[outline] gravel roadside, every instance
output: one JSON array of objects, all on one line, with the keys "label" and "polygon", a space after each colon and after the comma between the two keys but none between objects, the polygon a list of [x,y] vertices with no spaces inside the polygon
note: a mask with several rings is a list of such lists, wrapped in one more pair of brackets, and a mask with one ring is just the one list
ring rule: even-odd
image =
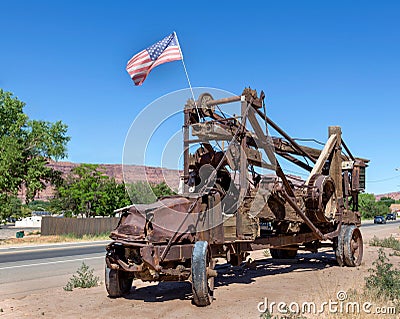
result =
[{"label": "gravel roadside", "polygon": [[24,231],[26,235],[31,232],[36,231],[40,231],[40,228],[38,227],[33,228],[31,227],[16,227],[13,225],[1,225],[0,228],[0,240],[2,240],[10,238],[15,238],[18,231]]}]

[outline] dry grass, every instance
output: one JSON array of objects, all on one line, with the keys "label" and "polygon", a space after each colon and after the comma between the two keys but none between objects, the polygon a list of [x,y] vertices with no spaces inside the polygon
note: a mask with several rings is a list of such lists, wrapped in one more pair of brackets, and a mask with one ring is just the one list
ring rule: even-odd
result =
[{"label": "dry grass", "polygon": [[98,235],[91,235],[75,236],[70,234],[66,235],[44,236],[34,233],[26,235],[24,238],[14,238],[4,239],[0,240],[0,245],[1,247],[21,245],[38,244],[59,243],[70,242],[94,241],[99,240],[106,240],[110,239],[109,237],[109,233],[106,233]]},{"label": "dry grass", "polygon": [[[260,318],[267,319],[296,318],[316,318],[339,319],[376,319],[374,318],[385,319],[400,318],[400,300],[396,297],[391,296],[390,292],[386,287],[383,292],[379,290],[380,284],[373,285],[368,288],[365,284],[366,279],[363,274],[359,277],[354,277],[354,282],[348,282],[345,286],[339,285],[340,281],[339,278],[336,284],[332,279],[326,281],[327,278],[322,277],[316,272],[315,283],[317,294],[312,291],[308,291],[308,302],[315,302],[315,311],[308,310],[290,313],[286,316],[277,312],[276,307],[273,315],[268,313],[261,314]],[[389,277],[391,268],[377,268],[379,257],[373,265],[369,275],[375,274],[384,281],[398,281]],[[381,260],[382,266],[389,265],[388,260],[384,259],[382,254]],[[324,302],[333,302],[330,309],[329,304],[323,305]],[[303,302],[298,302],[301,310]],[[343,297],[342,303],[338,296]],[[363,307],[366,307],[364,311]]]},{"label": "dry grass", "polygon": [[[387,319],[398,318],[398,313],[399,309],[396,309],[396,306],[393,301],[389,301],[385,296],[377,297],[376,294],[367,291],[359,292],[355,290],[347,291],[347,299],[343,303],[343,312],[331,313],[327,314],[325,318],[332,319],[369,319],[369,318],[373,319],[377,318],[381,319],[383,318]],[[363,307],[365,307],[369,313],[363,310]],[[358,305],[354,309],[352,305]]]},{"label": "dry grass", "polygon": [[[400,270],[396,269],[387,257],[383,249],[381,247],[378,252],[378,258],[372,264],[372,268],[368,269],[369,275],[364,278],[365,284],[361,287],[357,289],[350,289],[346,292],[342,292],[341,297],[344,293],[344,298],[339,300],[336,313],[334,313],[328,309],[325,313],[327,318],[333,319],[340,318],[350,319],[351,318],[359,319],[368,318],[399,318],[400,308],[399,298],[400,294]],[[375,243],[378,240],[374,238]],[[340,298],[338,293],[337,298]]]},{"label": "dry grass", "polygon": [[391,248],[395,250],[396,251],[400,251],[400,241],[394,237],[392,236],[383,239],[379,239],[379,238],[375,236],[369,241],[370,246],[374,246],[387,248]]}]

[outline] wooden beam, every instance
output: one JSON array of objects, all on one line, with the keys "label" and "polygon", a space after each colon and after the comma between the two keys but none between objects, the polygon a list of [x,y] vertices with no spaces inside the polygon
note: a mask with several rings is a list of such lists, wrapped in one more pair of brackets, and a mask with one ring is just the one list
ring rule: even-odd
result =
[{"label": "wooden beam", "polygon": [[277,161],[273,153],[266,143],[264,142],[263,138],[266,138],[263,131],[256,118],[254,109],[251,106],[248,113],[248,117],[249,121],[252,126],[257,137],[259,142],[262,141],[261,146],[267,154],[268,158],[271,163],[276,165],[276,171],[277,175],[281,178],[287,192],[290,196],[294,196],[294,194],[293,190],[284,173],[281,167]]},{"label": "wooden beam", "polygon": [[255,112],[253,108],[251,106],[248,113],[248,117],[249,121],[253,128],[257,138],[256,141],[257,147],[259,147],[263,148],[271,164],[273,164],[277,161],[273,152],[273,148],[269,145],[265,141],[267,138],[264,133],[255,116]]},{"label": "wooden beam", "polygon": [[338,199],[343,197],[342,186],[342,166],[341,149],[342,151],[341,144],[341,128],[338,126],[330,126],[328,131],[330,136],[336,136],[335,150],[331,160],[329,171],[329,175],[331,176],[334,181],[335,185],[336,195]]},{"label": "wooden beam", "polygon": [[[275,137],[271,137],[273,141],[275,149],[284,152],[290,153],[290,154],[303,156],[303,154],[299,152],[295,149],[286,141],[281,138]],[[322,150],[318,149],[309,147],[301,145],[300,146],[301,148],[309,154],[316,158],[318,158]],[[369,160],[364,158],[355,157],[355,160],[360,160],[365,163],[369,163]],[[350,159],[349,157],[343,154],[342,155],[341,154],[342,160],[346,161]]]},{"label": "wooden beam", "polygon": [[333,149],[336,144],[337,138],[336,139],[336,134],[332,134],[329,138],[322,151],[309,176],[306,181],[306,185],[308,185],[310,180],[313,175],[321,173],[324,165],[326,161],[331,153]]}]

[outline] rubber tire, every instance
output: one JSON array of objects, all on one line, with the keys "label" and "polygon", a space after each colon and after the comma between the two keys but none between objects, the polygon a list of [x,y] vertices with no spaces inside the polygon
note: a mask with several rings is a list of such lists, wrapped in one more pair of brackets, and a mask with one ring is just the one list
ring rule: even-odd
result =
[{"label": "rubber tire", "polygon": [[270,253],[273,259],[292,259],[296,257],[297,255],[297,250],[278,249],[274,248],[270,248]]},{"label": "rubber tire", "polygon": [[[362,235],[360,229],[354,225],[350,225],[352,226],[348,226],[344,235],[343,247],[344,253],[344,261],[347,266],[351,267],[355,267],[360,265],[362,261],[363,253],[363,244]],[[358,242],[357,244],[358,254],[355,258],[352,246],[352,240],[355,238]]]},{"label": "rubber tire", "polygon": [[106,289],[109,295],[109,297],[114,298],[120,297],[129,293],[132,287],[133,277],[129,277],[127,273],[123,271],[111,269],[106,266],[105,269],[105,283]]},{"label": "rubber tire", "polygon": [[208,259],[207,261],[208,243],[205,241],[197,241],[194,246],[192,257],[191,265],[192,271],[192,283],[193,301],[195,305],[201,307],[210,305],[213,299],[212,292],[208,284],[207,271]]},{"label": "rubber tire", "polygon": [[344,240],[344,235],[346,231],[348,226],[342,224],[341,227],[338,237],[336,239],[337,243],[336,241],[335,253],[336,259],[339,266],[342,267],[345,265],[344,256],[344,248],[343,244]]}]

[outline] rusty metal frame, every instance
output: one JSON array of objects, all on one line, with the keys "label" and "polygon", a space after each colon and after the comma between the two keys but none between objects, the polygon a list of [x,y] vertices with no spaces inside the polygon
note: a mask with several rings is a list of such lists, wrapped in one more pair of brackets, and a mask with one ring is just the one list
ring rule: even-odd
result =
[{"label": "rusty metal frame", "polygon": [[[274,157],[266,141],[269,137],[263,131],[257,119],[257,115],[277,132],[282,138],[272,138],[272,142],[275,148],[274,153],[310,172],[310,176],[304,184],[304,193],[299,195],[290,183],[276,158],[276,175],[280,178],[279,185],[273,190],[280,199],[297,214],[295,221],[306,225],[310,230],[304,230],[293,233],[280,233],[249,239],[244,235],[240,218],[237,213],[236,226],[236,239],[224,241],[224,230],[217,229],[197,236],[195,240],[205,240],[209,242],[212,257],[233,255],[240,256],[247,251],[270,248],[295,249],[300,245],[317,241],[332,240],[339,235],[343,224],[359,224],[359,216],[356,211],[349,211],[347,196],[353,196],[358,189],[357,185],[351,185],[348,176],[344,178],[346,182],[344,188],[347,201],[343,201],[342,180],[342,160],[352,160],[362,166],[369,162],[365,159],[355,158],[341,137],[341,127],[329,127],[329,140],[322,150],[301,146],[262,111],[263,100],[255,95],[244,93],[240,96],[208,101],[206,105],[210,107],[233,102],[241,102],[241,113],[239,117],[223,118],[209,109],[205,110],[200,108],[196,113],[211,118],[211,122],[223,128],[228,127],[232,129],[232,138],[228,148],[236,142],[240,142],[242,149],[253,147],[257,150],[262,148],[272,164]],[[191,258],[194,243],[185,244],[177,240],[177,235],[185,221],[194,210],[199,200],[204,196],[210,194],[211,186],[206,182],[188,208],[186,217],[171,237],[167,238],[166,243],[150,243],[146,241],[130,241],[129,236],[118,238],[118,242],[129,248],[139,249],[143,265],[129,264],[115,255],[107,255],[106,261],[109,267],[121,267],[124,271],[135,272],[141,272],[145,267],[172,277],[187,278],[190,269],[186,268],[181,264]],[[333,191],[337,199],[334,220],[328,227],[321,227],[322,216],[318,215],[318,219],[313,218],[308,207],[300,207],[297,201],[301,196],[308,196],[322,190],[310,182],[315,174],[327,174],[324,165],[328,160],[330,164],[328,173],[334,181]],[[193,124],[193,115],[194,101],[189,100],[185,106],[183,131],[184,163],[183,178],[186,183],[189,176],[189,161],[190,155],[189,148],[192,143],[206,142],[201,138],[190,138],[190,128]],[[244,196],[248,185],[248,164],[245,152],[240,152],[239,182],[241,195]],[[227,158],[229,152],[225,151],[222,158],[212,173],[216,174]],[[172,269],[165,265],[171,262],[179,262],[182,267],[178,269]],[[250,124],[253,131],[246,130],[246,123]],[[126,207],[118,211],[129,211],[130,207]],[[349,156],[341,152],[343,146]],[[307,163],[295,157],[302,156]],[[360,174],[356,167],[353,174]],[[209,268],[210,276],[215,275]],[[214,180],[212,175],[207,181]],[[315,165],[308,164],[307,159]],[[186,193],[188,188],[184,182]]]}]

